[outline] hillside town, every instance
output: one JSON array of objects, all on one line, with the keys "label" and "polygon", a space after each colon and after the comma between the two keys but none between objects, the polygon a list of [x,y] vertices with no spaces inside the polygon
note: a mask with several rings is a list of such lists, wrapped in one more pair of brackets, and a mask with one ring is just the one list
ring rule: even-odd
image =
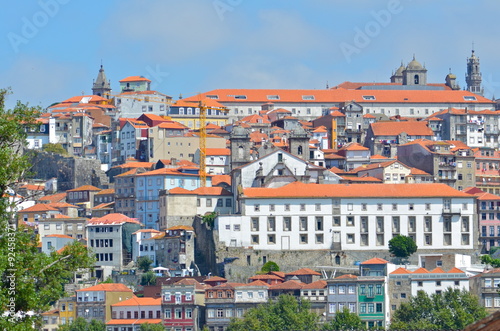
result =
[{"label": "hillside town", "polygon": [[[365,328],[389,328],[394,312],[419,291],[438,295],[449,288],[467,291],[477,296],[489,314],[500,310],[500,270],[481,261],[482,256],[500,257],[500,101],[484,97],[480,61],[473,49],[464,65],[467,86],[458,86],[456,75],[450,72],[439,82],[428,82],[426,67],[414,56],[387,74],[387,82],[344,82],[321,89],[216,89],[175,99],[165,91],[152,90],[151,80],[141,75],[118,77],[119,90],[115,92],[102,64],[94,81],[87,84],[90,92],[54,102],[40,112],[35,126],[26,127],[26,149],[32,152],[32,178],[11,189],[10,200],[17,203],[16,216],[17,226],[35,231],[39,253],[63,252],[73,242],[83,243],[94,260],[94,268],[78,270],[64,288],[66,296],[53,303],[51,309],[42,313],[43,331],[53,331],[80,318],[104,322],[107,331],[139,331],[142,324],[158,324],[171,331],[226,331],[233,319],[241,319],[248,310],[286,294],[310,302],[310,310],[319,316],[319,323],[327,323],[346,308],[359,316]],[[391,239],[402,236],[412,239],[418,249],[404,258],[391,252]],[[278,269],[265,269],[272,262]]]}]

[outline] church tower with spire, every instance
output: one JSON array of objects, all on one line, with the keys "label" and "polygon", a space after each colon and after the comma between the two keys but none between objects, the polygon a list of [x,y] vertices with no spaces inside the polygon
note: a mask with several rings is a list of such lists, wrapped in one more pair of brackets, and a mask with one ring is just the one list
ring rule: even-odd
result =
[{"label": "church tower with spire", "polygon": [[107,81],[106,75],[103,68],[103,65],[101,64],[99,72],[96,80],[94,80],[92,90],[93,95],[96,95],[109,99],[110,97],[111,88],[110,81]]},{"label": "church tower with spire", "polygon": [[480,70],[480,66],[479,59],[475,54],[474,50],[472,50],[472,54],[467,60],[467,71],[466,78],[467,90],[474,93],[481,95],[484,93],[481,87],[482,77]]}]

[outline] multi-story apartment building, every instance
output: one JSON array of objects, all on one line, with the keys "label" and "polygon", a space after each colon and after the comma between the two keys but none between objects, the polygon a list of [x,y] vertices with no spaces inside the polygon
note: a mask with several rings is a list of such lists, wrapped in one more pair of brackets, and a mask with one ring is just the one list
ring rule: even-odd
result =
[{"label": "multi-story apartment building", "polygon": [[76,292],[76,307],[77,311],[76,318],[81,317],[90,322],[92,319],[99,320],[105,323],[112,318],[112,312],[111,308],[113,304],[129,299],[133,297],[133,293],[131,289],[124,285],[119,283],[105,283],[78,290]]},{"label": "multi-story apartment building", "polygon": [[491,248],[500,246],[500,196],[494,195],[490,193],[484,192],[477,188],[473,187],[463,191],[477,197],[477,214],[479,226],[479,233],[478,235],[480,244],[482,244],[482,253],[486,253],[490,252]]},{"label": "multi-story apartment building", "polygon": [[232,318],[235,317],[235,286],[244,285],[244,284],[225,283],[211,287],[205,290],[206,324],[206,325],[210,331],[225,331],[229,325]]},{"label": "multi-story apartment building", "polygon": [[474,149],[474,153],[476,161],[476,182],[475,186],[485,192],[488,192],[494,194],[500,194],[500,152],[496,147],[495,149],[489,148],[477,148],[479,149]]},{"label": "multi-story apartment building", "polygon": [[106,322],[106,331],[119,331],[123,330],[140,331],[142,324],[162,324],[163,320],[162,315],[161,298],[140,297],[132,296],[130,299],[124,300],[111,305],[111,319]]},{"label": "multi-story apartment building", "polygon": [[398,160],[409,166],[422,170],[432,175],[436,183],[444,183],[459,190],[469,187],[475,186],[476,181],[475,176],[476,172],[474,152],[468,147],[459,141],[441,141],[418,140],[398,146]]},{"label": "multi-story apartment building", "polygon": [[130,218],[122,214],[112,213],[100,218],[93,218],[88,222],[86,227],[89,246],[94,252],[96,259],[95,269],[96,277],[104,279],[111,274],[111,270],[121,270],[122,267],[132,261],[132,233],[140,229],[142,224],[138,220]]},{"label": "multi-story apartment building", "polygon": [[385,183],[395,184],[402,183],[431,183],[434,181],[433,176],[415,168],[410,167],[397,160],[367,164],[353,170],[360,177],[368,176],[380,179]]},{"label": "multi-story apartment building", "polygon": [[422,121],[380,121],[371,124],[367,131],[366,137],[364,145],[370,149],[372,156],[377,154],[391,158],[397,155],[399,156],[398,146],[419,139],[433,139],[434,134],[432,130],[428,127],[426,122]]},{"label": "multi-story apartment building", "polygon": [[149,257],[151,261],[156,262],[155,246],[155,242],[152,238],[157,235],[161,233],[160,231],[152,229],[142,229],[137,231],[132,234],[132,258],[135,262],[139,257],[144,256]]},{"label": "multi-story apartment building", "polygon": [[197,331],[201,330],[205,320],[205,290],[206,286],[201,284],[193,279],[183,279],[171,285],[163,285],[161,290],[162,294],[163,325],[169,329],[181,331]]},{"label": "multi-story apartment building", "polygon": [[[134,181],[136,198],[135,207],[135,216],[148,228],[159,229],[160,222],[159,192],[162,190],[169,190],[176,187],[183,188],[189,190],[193,190],[200,187],[201,183],[198,168],[192,167],[181,167],[177,168],[162,168],[142,173],[136,175]],[[207,186],[211,187],[211,176],[207,176]]]},{"label": "multi-story apartment building", "polygon": [[182,276],[186,275],[188,270],[193,266],[195,251],[195,236],[193,226],[180,225],[167,228],[163,233],[152,238],[155,244],[155,253],[156,259],[154,260],[156,265],[169,268],[171,276]]},{"label": "multi-story apartment building", "polygon": [[101,189],[91,185],[85,185],[77,188],[73,189],[67,191],[67,197],[66,199],[68,203],[79,206],[79,216],[83,217],[90,216],[90,211],[94,206],[94,196],[96,193],[101,191]]},{"label": "multi-story apartment building", "polygon": [[181,99],[175,102],[170,108],[168,114],[173,120],[181,123],[187,127],[193,129],[200,129],[200,110],[199,106],[201,102],[206,107],[210,107],[205,111],[206,115],[206,124],[210,123],[221,127],[228,124],[228,114],[220,109],[225,107],[216,100],[208,98],[204,98],[203,100],[193,100],[189,101],[185,99]]},{"label": "multi-story apartment building", "polygon": [[329,249],[346,252],[352,251],[388,251],[388,240],[398,234],[407,235],[413,238],[421,251],[434,251],[454,249],[470,253],[477,248],[475,232],[477,222],[474,209],[475,197],[456,190],[444,184],[307,184],[297,182],[276,188],[244,188],[240,197],[241,215],[221,215],[217,218],[216,227],[221,242],[228,247],[252,247],[256,250],[306,250]]},{"label": "multi-story apartment building", "polygon": [[488,313],[493,313],[497,311],[500,307],[500,295],[498,290],[500,285],[500,269],[497,268],[493,269],[487,270],[477,275],[470,278],[470,291],[474,294],[479,297],[479,301],[481,305],[485,307]]}]

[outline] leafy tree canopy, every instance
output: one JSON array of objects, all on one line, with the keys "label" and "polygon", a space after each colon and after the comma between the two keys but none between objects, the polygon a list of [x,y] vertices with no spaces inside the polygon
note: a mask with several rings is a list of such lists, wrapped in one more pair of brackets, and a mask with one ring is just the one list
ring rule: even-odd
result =
[{"label": "leafy tree canopy", "polygon": [[489,255],[485,255],[481,256],[481,262],[484,264],[490,265],[495,268],[500,268],[500,259],[494,259]]},{"label": "leafy tree canopy", "polygon": [[156,284],[156,281],[157,277],[152,271],[148,271],[142,275],[140,284],[143,286],[152,285]]},{"label": "leafy tree canopy", "polygon": [[137,264],[139,269],[143,271],[144,273],[148,272],[151,268],[151,264],[154,262],[147,256],[142,256],[137,259]]},{"label": "leafy tree canopy", "polygon": [[448,288],[440,294],[432,294],[430,296],[423,291],[419,291],[416,296],[410,298],[408,302],[403,303],[394,313],[390,328],[392,330],[462,330],[468,325],[480,319],[484,318],[487,314],[485,308],[479,304],[478,298],[465,290],[461,291],[457,289]]},{"label": "leafy tree canopy", "polygon": [[211,213],[207,213],[203,216],[202,217],[202,223],[208,225],[209,228],[213,228],[217,214],[216,212],[209,212]]},{"label": "leafy tree canopy", "polygon": [[266,273],[273,271],[280,271],[280,266],[279,268],[278,264],[272,261],[268,261],[262,266],[261,271],[261,272]]},{"label": "leafy tree canopy", "polygon": [[72,323],[63,325],[58,328],[58,331],[103,331],[107,330],[105,324],[101,321],[95,320],[91,320],[91,322],[87,322],[84,318],[80,317],[77,317]]},{"label": "leafy tree canopy", "polygon": [[414,240],[410,237],[401,235],[397,235],[389,241],[389,252],[397,257],[402,258],[408,258],[412,254],[416,252],[418,248]]},{"label": "leafy tree canopy", "polygon": [[12,111],[5,109],[4,104],[5,97],[11,91],[5,90],[0,90],[0,269],[0,311],[10,313],[0,315],[0,330],[18,331],[35,330],[41,329],[41,313],[49,309],[50,305],[64,295],[64,284],[72,280],[75,271],[93,266],[94,262],[83,245],[79,243],[75,243],[68,246],[61,252],[54,251],[49,254],[38,253],[38,240],[32,228],[26,227],[18,228],[15,212],[16,202],[13,198],[15,194],[15,188],[26,178],[30,165],[24,150],[26,143],[26,128],[35,125],[38,109],[29,107],[18,102]]},{"label": "leafy tree canopy", "polygon": [[159,324],[154,324],[144,323],[146,324],[142,324],[140,328],[140,331],[165,331],[165,327]]},{"label": "leafy tree canopy", "polygon": [[233,318],[227,330],[230,331],[245,331],[249,330],[260,331],[283,330],[317,330],[318,315],[310,312],[310,303],[306,300],[298,300],[294,297],[290,295],[280,295],[276,301],[270,301],[265,304],[261,304],[254,308],[248,310],[242,319]]},{"label": "leafy tree canopy", "polygon": [[50,152],[62,155],[67,155],[68,153],[60,143],[46,143],[48,144],[44,144],[42,148],[43,151]]},{"label": "leafy tree canopy", "polygon": [[343,311],[336,313],[335,318],[323,325],[323,330],[327,331],[336,330],[351,331],[363,330],[365,329],[365,325],[357,314],[349,312],[349,309],[344,307]]}]

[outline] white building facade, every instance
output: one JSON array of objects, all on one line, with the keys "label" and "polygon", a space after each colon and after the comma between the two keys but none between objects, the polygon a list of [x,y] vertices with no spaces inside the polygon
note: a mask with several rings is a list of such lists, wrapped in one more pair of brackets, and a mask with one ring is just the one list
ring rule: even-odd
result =
[{"label": "white building facade", "polygon": [[219,216],[216,225],[220,240],[227,246],[238,247],[252,247],[257,250],[312,250],[323,249],[368,251],[389,249],[388,242],[394,236],[400,234],[412,237],[420,250],[460,249],[471,250],[475,248],[476,225],[477,221],[474,212],[474,198],[442,184],[306,184],[297,182],[278,188],[249,188],[244,190],[241,198],[241,215]]}]

